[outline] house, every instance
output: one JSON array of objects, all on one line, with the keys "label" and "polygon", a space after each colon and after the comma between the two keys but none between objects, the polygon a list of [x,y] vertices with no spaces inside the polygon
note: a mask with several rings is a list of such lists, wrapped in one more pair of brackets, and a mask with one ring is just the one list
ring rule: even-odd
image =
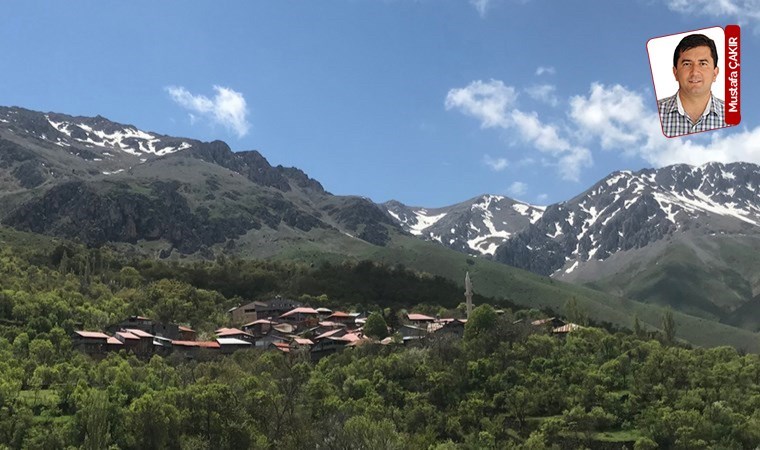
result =
[{"label": "house", "polygon": [[356,321],[355,317],[348,313],[337,311],[333,313],[328,317],[327,317],[326,321],[343,324],[348,325],[355,325]]},{"label": "house", "polygon": [[315,344],[311,349],[311,358],[313,361],[317,361],[322,358],[343,349],[350,341],[344,340],[340,337],[327,337],[315,343]]},{"label": "house", "polygon": [[171,339],[178,339],[180,335],[179,332],[179,326],[175,324],[165,324],[143,316],[131,316],[121,322],[107,326],[107,331],[114,333],[114,332],[126,329],[137,329],[152,335],[162,336]]},{"label": "house", "polygon": [[283,298],[278,296],[267,302],[260,302],[261,304],[256,307],[257,318],[253,320],[268,318],[276,318],[287,312],[304,305],[300,302]]},{"label": "house", "polygon": [[286,323],[280,323],[282,324],[277,324],[272,327],[274,330],[279,332],[283,334],[291,334],[295,331],[295,327],[293,325]]},{"label": "house", "polygon": [[116,338],[114,337],[108,337],[107,342],[107,351],[112,352],[110,351],[117,352],[121,350],[124,349],[124,344]]},{"label": "house", "polygon": [[114,338],[118,340],[122,343],[124,349],[129,352],[136,353],[139,345],[140,339],[139,337],[133,334],[126,331],[120,331],[115,333],[114,334]]},{"label": "house", "polygon": [[296,327],[311,327],[317,325],[319,321],[319,314],[315,309],[308,307],[299,307],[282,314],[278,319],[283,322],[288,323]]},{"label": "house", "polygon": [[405,342],[408,340],[423,339],[428,335],[428,330],[426,325],[422,326],[418,326],[405,324],[398,329],[398,333],[401,335]]},{"label": "house", "polygon": [[216,339],[220,346],[220,350],[222,354],[229,354],[242,349],[247,349],[252,348],[253,344],[252,342],[232,337],[221,337]]},{"label": "house", "polygon": [[194,341],[196,338],[196,332],[190,328],[185,326],[180,325],[178,328],[178,336],[177,340],[186,341]]},{"label": "house", "polygon": [[76,331],[71,335],[72,345],[74,349],[82,351],[88,355],[95,356],[104,355],[108,348],[108,342],[109,336],[101,332],[83,331]]},{"label": "house", "polygon": [[271,345],[272,348],[279,350],[285,353],[290,353],[291,347],[290,349],[290,344],[286,342],[273,342]]},{"label": "house", "polygon": [[171,354],[173,350],[172,340],[161,336],[153,336],[153,353],[162,356],[167,356]]},{"label": "house", "polygon": [[452,335],[461,338],[464,336],[464,332],[466,323],[466,320],[458,319],[443,319],[439,322],[440,326],[435,330],[435,335]]},{"label": "house", "polygon": [[216,331],[217,338],[233,338],[253,343],[255,340],[254,336],[246,332],[236,328],[221,328]]},{"label": "house", "polygon": [[424,328],[427,328],[428,324],[436,322],[436,319],[432,317],[426,315],[414,313],[407,314],[407,319],[412,325]]},{"label": "house", "polygon": [[248,323],[242,326],[242,330],[254,336],[255,338],[263,336],[269,333],[273,326],[277,324],[276,322],[266,319],[261,319]]},{"label": "house", "polygon": [[568,323],[564,325],[559,327],[557,327],[552,329],[552,333],[556,335],[565,336],[570,333],[579,329],[583,328],[583,327],[574,323]]},{"label": "house", "polygon": [[255,344],[255,348],[268,348],[272,345],[276,343],[288,342],[288,339],[278,333],[274,333],[274,332],[260,338],[256,339]]},{"label": "house", "polygon": [[345,328],[334,328],[336,329],[329,330],[317,336],[313,340],[314,342],[318,342],[324,339],[331,337],[341,337],[349,333]]},{"label": "house", "polygon": [[230,320],[232,324],[242,324],[258,320],[259,318],[258,312],[262,307],[266,306],[266,303],[258,301],[254,301],[244,305],[233,308],[227,312],[231,315]]},{"label": "house", "polygon": [[540,319],[532,321],[531,324],[536,327],[542,327],[552,329],[564,326],[566,324],[563,320],[556,317],[549,317],[551,318]]},{"label": "house", "polygon": [[321,307],[316,309],[319,315],[321,320],[323,320],[328,317],[333,313],[329,308]]},{"label": "house", "polygon": [[309,348],[314,345],[314,342],[309,339],[301,338],[294,338],[292,344],[292,346],[301,348],[306,347],[304,348]]},{"label": "house", "polygon": [[222,347],[217,341],[184,341],[172,340],[172,347],[173,351],[186,357],[194,359],[205,353],[212,353],[217,351]]},{"label": "house", "polygon": [[153,344],[154,336],[140,329],[135,329],[130,328],[122,330],[132,335],[136,336],[139,340],[135,346],[134,351],[137,356],[148,357],[153,354],[154,349]]}]

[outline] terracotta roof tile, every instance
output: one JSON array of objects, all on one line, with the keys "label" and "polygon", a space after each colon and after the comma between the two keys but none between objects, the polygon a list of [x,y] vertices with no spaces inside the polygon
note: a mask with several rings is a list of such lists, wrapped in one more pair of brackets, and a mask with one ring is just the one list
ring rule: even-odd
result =
[{"label": "terracotta roof tile", "polygon": [[280,316],[281,318],[286,317],[287,317],[298,314],[310,314],[317,315],[318,311],[312,308],[306,307],[299,307],[285,313]]},{"label": "terracotta roof tile", "polygon": [[250,334],[239,329],[235,328],[227,328],[222,331],[218,331],[216,334],[220,337],[226,337],[239,335],[243,335],[247,336],[252,337]]},{"label": "terracotta roof tile", "polygon": [[126,331],[140,338],[151,338],[154,336],[142,330],[127,328]]},{"label": "terracotta roof tile", "polygon": [[121,337],[125,339],[132,340],[137,340],[141,339],[137,336],[129,332],[123,331],[119,331],[121,332],[117,332],[114,334],[118,337]]},{"label": "terracotta roof tile", "polygon": [[81,331],[75,331],[75,333],[84,338],[102,339],[106,339],[106,341],[109,337],[109,336],[101,332]]},{"label": "terracotta roof tile", "polygon": [[413,321],[435,321],[435,318],[421,314],[413,313],[409,313],[411,314],[407,314],[408,320]]}]

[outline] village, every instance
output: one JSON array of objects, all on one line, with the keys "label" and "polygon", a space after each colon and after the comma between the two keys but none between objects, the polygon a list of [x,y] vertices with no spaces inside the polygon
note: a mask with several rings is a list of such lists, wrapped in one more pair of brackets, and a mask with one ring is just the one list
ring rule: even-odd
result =
[{"label": "village", "polygon": [[[217,329],[213,340],[198,340],[196,331],[183,325],[161,323],[148,317],[132,316],[106,328],[105,332],[77,330],[72,335],[72,347],[96,358],[101,358],[110,352],[125,351],[142,358],[158,355],[167,356],[174,353],[192,359],[215,355],[227,355],[243,349],[271,349],[287,353],[301,351],[309,354],[314,361],[340,350],[366,344],[392,345],[415,345],[426,339],[444,336],[463,337],[467,319],[434,317],[418,313],[406,313],[398,329],[388,329],[388,336],[379,341],[364,334],[364,328],[367,318],[363,313],[335,311],[322,307],[316,309],[293,300],[277,297],[267,302],[256,301],[230,309],[228,313],[231,326]],[[555,317],[529,321],[531,326],[562,337],[580,327]]]}]

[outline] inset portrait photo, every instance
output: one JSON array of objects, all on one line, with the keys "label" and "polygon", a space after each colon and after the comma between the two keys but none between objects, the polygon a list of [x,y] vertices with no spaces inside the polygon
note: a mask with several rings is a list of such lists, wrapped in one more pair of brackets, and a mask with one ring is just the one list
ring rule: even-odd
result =
[{"label": "inset portrait photo", "polygon": [[727,127],[726,118],[725,47],[725,34],[723,28],[714,27],[650,39],[647,43],[647,47],[655,92],[663,133],[666,137],[677,137]]}]

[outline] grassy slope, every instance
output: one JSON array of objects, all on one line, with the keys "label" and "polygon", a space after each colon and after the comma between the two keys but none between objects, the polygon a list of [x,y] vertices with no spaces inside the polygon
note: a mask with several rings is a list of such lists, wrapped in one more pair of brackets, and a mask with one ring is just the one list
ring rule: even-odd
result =
[{"label": "grassy slope", "polygon": [[[348,259],[370,259],[388,264],[401,264],[416,270],[442,276],[463,284],[465,272],[470,271],[475,291],[482,295],[498,298],[506,298],[522,306],[533,308],[550,308],[562,314],[565,302],[574,297],[594,321],[605,321],[619,326],[631,328],[635,314],[642,323],[651,328],[659,328],[665,310],[659,306],[631,300],[581,286],[557,281],[488,260],[475,258],[412,237],[396,235],[389,247],[378,247],[359,242],[333,242],[329,249],[317,241],[299,244],[283,250],[277,257],[283,259],[296,259],[310,261],[326,259],[337,261]],[[728,345],[751,351],[760,351],[760,335],[713,321],[674,311],[678,337],[700,346]]]},{"label": "grassy slope", "polygon": [[760,237],[742,235],[695,236],[675,243],[648,261],[638,261],[625,270],[609,275],[589,284],[590,287],[608,292],[613,292],[646,302],[670,306],[684,312],[754,330],[760,329],[760,316],[740,313],[757,309],[752,306],[760,291],[760,258],[756,257],[760,249]]}]

